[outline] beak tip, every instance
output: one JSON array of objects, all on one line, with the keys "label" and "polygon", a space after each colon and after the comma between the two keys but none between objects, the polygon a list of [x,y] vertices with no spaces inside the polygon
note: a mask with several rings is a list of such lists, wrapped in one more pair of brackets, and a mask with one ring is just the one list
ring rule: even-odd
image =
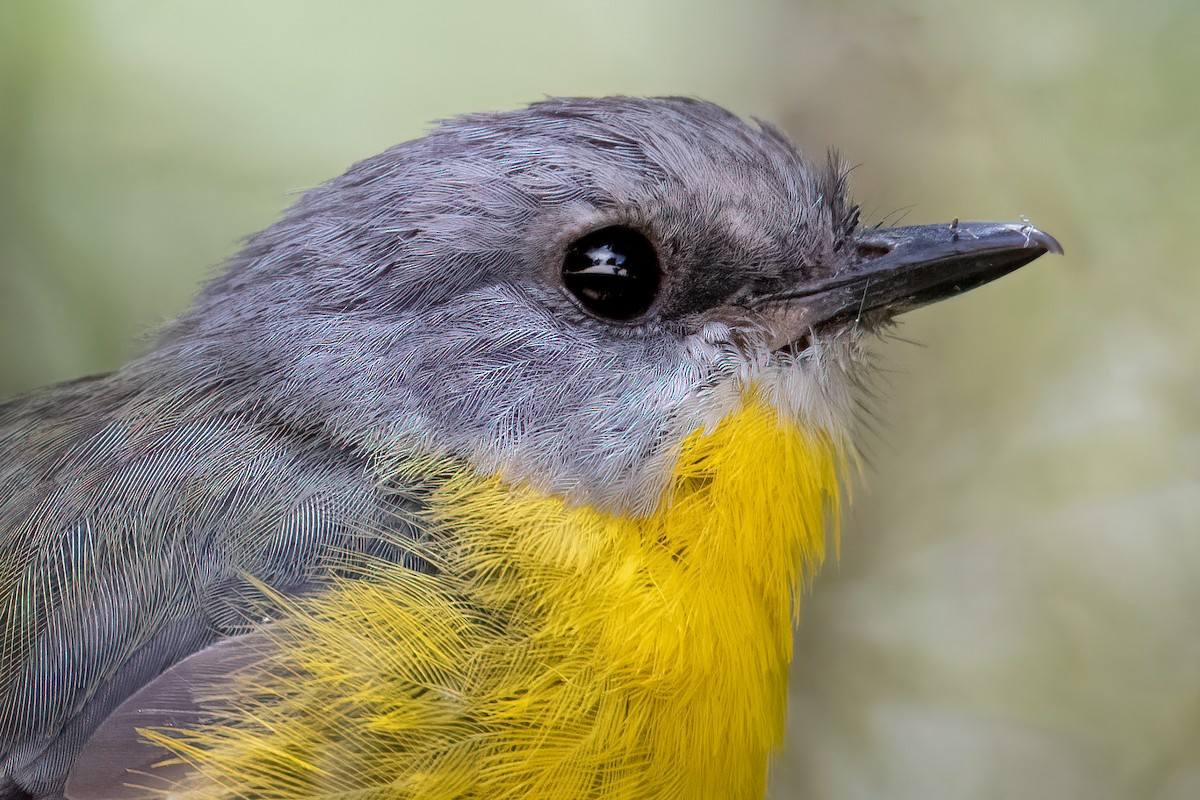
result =
[{"label": "beak tip", "polygon": [[1015,227],[1026,239],[1025,247],[1040,248],[1045,252],[1064,256],[1064,250],[1061,244],[1051,235],[1027,223],[1026,223]]}]

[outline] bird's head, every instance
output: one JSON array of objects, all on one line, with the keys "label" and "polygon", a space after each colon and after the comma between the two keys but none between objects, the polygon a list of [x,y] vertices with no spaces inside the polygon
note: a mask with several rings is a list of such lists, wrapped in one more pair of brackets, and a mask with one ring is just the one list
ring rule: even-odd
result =
[{"label": "bird's head", "polygon": [[357,164],[342,176],[306,194],[278,223],[256,236],[163,340],[158,360],[185,352],[195,380],[246,386],[260,407],[305,425],[318,424],[347,445],[378,450],[412,447],[465,459],[476,467],[599,507],[638,512],[654,506],[684,438],[725,418],[751,391],[800,424],[842,438],[864,368],[863,338],[903,310],[967,290],[1059,248],[1052,238],[1030,226],[974,223],[884,229],[863,227],[847,194],[845,168],[834,160],[815,166],[770,125],[749,123],[716,106],[690,99],[550,99],[517,111],[459,117],[424,136]]}]

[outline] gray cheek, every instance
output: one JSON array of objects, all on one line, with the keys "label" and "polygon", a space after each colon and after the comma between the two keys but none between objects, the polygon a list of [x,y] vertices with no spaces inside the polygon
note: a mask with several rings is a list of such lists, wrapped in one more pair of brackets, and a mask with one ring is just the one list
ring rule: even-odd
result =
[{"label": "gray cheek", "polygon": [[[319,371],[331,391],[320,391],[327,417],[353,441],[376,441],[386,457],[415,451],[463,458],[480,471],[603,508],[633,512],[651,509],[667,483],[680,442],[694,430],[711,427],[737,407],[745,387],[755,382],[772,387],[772,402],[788,413],[829,420],[834,414],[819,409],[827,395],[804,388],[824,378],[816,363],[777,364],[755,329],[712,321],[688,336],[659,330],[619,336],[604,328],[564,320],[528,299],[497,295],[498,289],[480,289],[451,303],[381,323],[368,339],[376,345],[367,353],[347,331],[332,334]],[[297,375],[289,384],[304,386]]]},{"label": "gray cheek", "polygon": [[[409,431],[440,450],[464,458],[483,474],[501,473],[505,479],[600,508],[641,514],[654,508],[670,476],[680,444],[693,431],[713,426],[740,405],[745,387],[759,381],[792,393],[800,403],[810,395],[773,375],[779,369],[762,343],[718,325],[681,339],[665,335],[643,338],[620,338],[594,331],[566,337],[559,328],[512,319],[488,337],[478,330],[450,335],[449,340],[471,341],[470,349],[439,348],[439,358],[429,359],[409,377],[415,384],[408,396],[420,404],[407,418],[420,424]],[[793,364],[785,366],[793,380],[806,380]]]},{"label": "gray cheek", "polygon": [[620,509],[643,505],[662,483],[660,460],[669,458],[687,423],[680,419],[707,371],[686,363],[684,347],[667,337],[618,337],[600,329],[576,328],[541,313],[524,313],[508,304],[502,313],[475,314],[465,309],[431,327],[428,317],[411,325],[406,337],[405,369],[396,374],[397,383],[389,394],[403,405],[392,413],[386,437],[394,448],[414,446],[464,458],[482,473],[501,473],[508,479],[599,506]]},{"label": "gray cheek", "polygon": [[671,450],[679,412],[692,390],[672,379],[677,371],[664,364],[646,364],[611,346],[589,363],[558,356],[555,369],[546,369],[544,355],[562,355],[544,349],[509,373],[479,370],[469,379],[485,401],[465,416],[447,415],[440,419],[445,437],[458,443],[459,451],[484,472],[500,471],[506,478],[602,507],[641,505],[644,495],[662,484],[653,463]]}]

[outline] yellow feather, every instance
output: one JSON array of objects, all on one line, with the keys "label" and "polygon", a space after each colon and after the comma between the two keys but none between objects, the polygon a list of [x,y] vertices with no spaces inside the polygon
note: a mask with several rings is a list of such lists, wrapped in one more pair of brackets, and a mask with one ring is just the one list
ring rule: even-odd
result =
[{"label": "yellow feather", "polygon": [[315,598],[300,602],[272,637],[272,667],[242,676],[219,722],[193,731],[145,731],[206,776],[188,787],[187,797],[326,798],[496,798],[762,798],[770,753],[782,742],[793,617],[799,587],[825,557],[825,528],[837,522],[840,448],[826,433],[803,430],[754,397],[710,431],[693,433],[683,442],[668,490],[653,515],[638,518],[600,512],[456,467],[439,475],[429,502],[436,575],[419,574],[392,564],[376,565],[368,580],[342,581]]}]

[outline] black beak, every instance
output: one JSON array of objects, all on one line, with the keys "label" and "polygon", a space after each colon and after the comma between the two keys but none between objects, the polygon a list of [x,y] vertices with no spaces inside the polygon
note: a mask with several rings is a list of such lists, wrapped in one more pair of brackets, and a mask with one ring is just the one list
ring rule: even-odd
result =
[{"label": "black beak", "polygon": [[885,310],[890,316],[956,295],[982,285],[1015,270],[1048,252],[1063,254],[1062,246],[1050,235],[1028,224],[975,222],[963,223],[955,223],[863,230],[849,244],[855,250],[850,265],[831,276],[791,287],[778,298],[802,309],[803,325],[807,328],[859,318],[872,311]]}]

